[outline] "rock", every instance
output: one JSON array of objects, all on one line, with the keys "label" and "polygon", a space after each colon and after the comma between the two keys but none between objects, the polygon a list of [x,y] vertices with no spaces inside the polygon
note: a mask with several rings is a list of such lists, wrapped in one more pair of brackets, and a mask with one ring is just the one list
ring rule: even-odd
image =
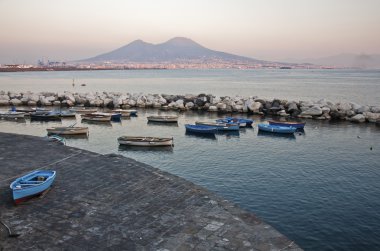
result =
[{"label": "rock", "polygon": [[53,104],[55,106],[60,106],[61,104],[61,102],[57,100],[58,101],[54,101]]},{"label": "rock", "polygon": [[38,104],[36,103],[38,102],[32,100],[28,101],[27,105],[30,106],[35,106]]},{"label": "rock", "polygon": [[288,109],[287,109],[289,113],[291,113],[298,112],[299,110],[297,103],[293,102],[288,104]]},{"label": "rock", "polygon": [[76,99],[75,99],[74,95],[69,92],[65,92],[64,94],[64,98],[67,100],[69,100],[73,103],[75,103]]},{"label": "rock", "polygon": [[378,113],[366,112],[362,114],[365,116],[366,120],[370,122],[375,123],[379,120],[380,120],[380,113]]},{"label": "rock", "polygon": [[308,116],[306,115],[313,116],[318,116],[322,115],[322,109],[318,106],[314,106],[312,107],[307,109],[303,111],[302,111],[300,115],[303,116]]},{"label": "rock", "polygon": [[342,112],[346,112],[352,109],[352,105],[348,103],[338,103],[337,106],[337,110]]},{"label": "rock", "polygon": [[4,106],[9,105],[9,101],[8,100],[0,99],[0,106]]},{"label": "rock", "polygon": [[194,105],[194,103],[192,102],[187,102],[185,106],[187,109],[193,109]]},{"label": "rock", "polygon": [[322,112],[323,114],[327,114],[331,112],[329,111],[332,110],[328,107],[322,107]]},{"label": "rock", "polygon": [[368,106],[360,106],[358,109],[354,110],[357,114],[362,114],[366,112],[369,112],[370,111],[370,107]]},{"label": "rock", "polygon": [[207,99],[204,95],[204,97],[200,97],[196,98],[194,102],[196,105],[201,107],[204,106],[207,101]]},{"label": "rock", "polygon": [[196,99],[196,96],[192,94],[186,94],[183,98],[185,103],[192,102]]},{"label": "rock", "polygon": [[228,106],[224,103],[219,103],[215,106],[219,109],[217,110],[225,111],[227,107]]},{"label": "rock", "polygon": [[354,116],[348,119],[353,122],[362,123],[366,121],[366,119],[364,115],[362,114],[358,114]]},{"label": "rock", "polygon": [[282,110],[278,112],[278,116],[279,115],[283,117],[291,116],[289,115],[291,114],[287,114],[285,110]]},{"label": "rock", "polygon": [[0,95],[0,100],[3,100],[8,102],[10,99],[11,98],[7,95]]},{"label": "rock", "polygon": [[132,107],[136,106],[137,102],[136,104],[136,101],[135,101],[131,99],[130,99],[128,103],[126,104],[129,105],[131,107]]},{"label": "rock", "polygon": [[370,109],[371,112],[374,113],[380,113],[380,106],[372,106]]},{"label": "rock", "polygon": [[254,101],[249,107],[248,105],[248,109],[254,113],[257,114],[261,112],[263,105],[261,102],[258,102]]},{"label": "rock", "polygon": [[217,112],[218,110],[217,106],[211,105],[208,109],[209,112]]},{"label": "rock", "polygon": [[9,103],[10,104],[15,106],[19,106],[22,105],[22,101],[16,98],[14,98],[10,100]]},{"label": "rock", "polygon": [[214,105],[218,104],[221,100],[221,98],[217,96],[213,96],[210,100],[210,103]]}]

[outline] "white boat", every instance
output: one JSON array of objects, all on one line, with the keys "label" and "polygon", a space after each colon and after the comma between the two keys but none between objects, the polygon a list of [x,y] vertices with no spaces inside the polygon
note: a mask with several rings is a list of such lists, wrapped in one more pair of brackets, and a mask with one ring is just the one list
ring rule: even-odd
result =
[{"label": "white boat", "polygon": [[89,130],[88,127],[73,127],[67,126],[69,127],[56,127],[48,128],[46,129],[48,133],[48,134],[67,135],[75,135],[84,134],[88,134]]},{"label": "white boat", "polygon": [[113,113],[121,113],[122,115],[122,117],[130,117],[131,115],[131,110],[117,109],[112,110]]},{"label": "white boat", "polygon": [[4,111],[0,112],[0,118],[13,119],[24,118],[24,117],[26,113],[25,112],[9,111],[2,112]]},{"label": "white boat", "polygon": [[173,146],[173,138],[169,138],[151,137],[144,137],[126,136],[122,136],[117,139],[119,144],[121,145],[138,146]]},{"label": "white boat", "polygon": [[97,108],[89,108],[81,107],[77,107],[75,108],[71,108],[70,111],[75,112],[80,114],[84,114],[97,112]]},{"label": "white boat", "polygon": [[111,115],[98,114],[94,113],[89,113],[91,114],[82,114],[81,116],[82,120],[87,121],[106,122],[110,122],[111,120]]},{"label": "white boat", "polygon": [[173,115],[169,116],[171,115],[160,116],[162,115],[156,115],[152,116],[148,116],[147,118],[149,122],[167,122],[167,123],[171,122],[175,123],[173,122],[178,122],[178,116]]}]

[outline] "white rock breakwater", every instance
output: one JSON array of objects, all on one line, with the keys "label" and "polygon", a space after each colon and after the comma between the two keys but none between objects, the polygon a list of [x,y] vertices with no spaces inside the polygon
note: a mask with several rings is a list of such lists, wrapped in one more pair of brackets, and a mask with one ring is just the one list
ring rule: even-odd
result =
[{"label": "white rock breakwater", "polygon": [[374,106],[360,105],[352,102],[342,103],[334,103],[325,99],[314,102],[308,101],[292,101],[275,99],[271,100],[263,99],[254,96],[246,97],[237,96],[233,97],[226,96],[220,97],[209,94],[203,94],[195,95],[191,94],[181,95],[152,94],[134,93],[105,92],[73,93],[69,92],[59,93],[47,92],[33,93],[28,91],[19,93],[13,92],[0,91],[0,105],[5,106],[11,105],[16,106],[70,106],[80,105],[97,107],[118,108],[129,108],[134,107],[157,108],[165,107],[175,110],[200,110],[212,112],[230,113],[232,112],[269,115],[288,116],[293,117],[326,120],[334,119],[345,120],[361,123],[366,122],[380,123],[380,106]]}]

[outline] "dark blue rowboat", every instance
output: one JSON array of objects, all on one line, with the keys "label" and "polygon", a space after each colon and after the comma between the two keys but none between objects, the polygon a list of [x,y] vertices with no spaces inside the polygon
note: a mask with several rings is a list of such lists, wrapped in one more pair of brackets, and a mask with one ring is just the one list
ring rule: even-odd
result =
[{"label": "dark blue rowboat", "polygon": [[198,125],[203,125],[207,126],[216,127],[218,131],[239,131],[239,124],[235,123],[231,123],[213,122],[209,122],[205,121],[205,122],[200,121],[196,121],[195,124]]},{"label": "dark blue rowboat", "polygon": [[30,113],[30,119],[33,120],[44,121],[61,120],[61,116],[60,118],[59,114],[52,112],[32,112],[34,113]]},{"label": "dark blue rowboat", "polygon": [[10,184],[10,188],[12,189],[13,193],[13,199],[16,204],[18,204],[28,199],[38,195],[42,193],[48,189],[52,184],[56,176],[56,171],[44,170],[37,170],[18,178]]},{"label": "dark blue rowboat", "polygon": [[185,124],[186,131],[189,132],[195,133],[210,134],[215,134],[217,132],[217,128],[215,127],[203,125],[199,125]]},{"label": "dark blue rowboat", "polygon": [[255,121],[251,119],[240,118],[228,117],[224,117],[226,118],[216,120],[216,122],[223,123],[238,123],[240,127],[252,126],[252,123]]},{"label": "dark blue rowboat", "polygon": [[299,122],[277,121],[268,121],[270,125],[284,126],[287,127],[294,127],[298,129],[303,129],[306,123],[307,122]]},{"label": "dark blue rowboat", "polygon": [[297,128],[289,126],[281,126],[266,124],[258,124],[258,129],[262,131],[276,133],[290,134],[295,132]]}]

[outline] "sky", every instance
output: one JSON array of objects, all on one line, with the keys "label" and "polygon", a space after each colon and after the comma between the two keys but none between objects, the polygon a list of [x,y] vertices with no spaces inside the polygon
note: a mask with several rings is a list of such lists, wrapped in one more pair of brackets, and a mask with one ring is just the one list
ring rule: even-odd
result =
[{"label": "sky", "polygon": [[258,59],[269,60],[316,58],[345,53],[380,54],[380,0],[190,0],[63,0],[0,0],[0,63],[29,63],[36,64],[38,59],[61,61],[77,60],[92,57],[118,48],[138,39],[151,43],[162,43],[174,37],[187,37],[208,48]]}]

